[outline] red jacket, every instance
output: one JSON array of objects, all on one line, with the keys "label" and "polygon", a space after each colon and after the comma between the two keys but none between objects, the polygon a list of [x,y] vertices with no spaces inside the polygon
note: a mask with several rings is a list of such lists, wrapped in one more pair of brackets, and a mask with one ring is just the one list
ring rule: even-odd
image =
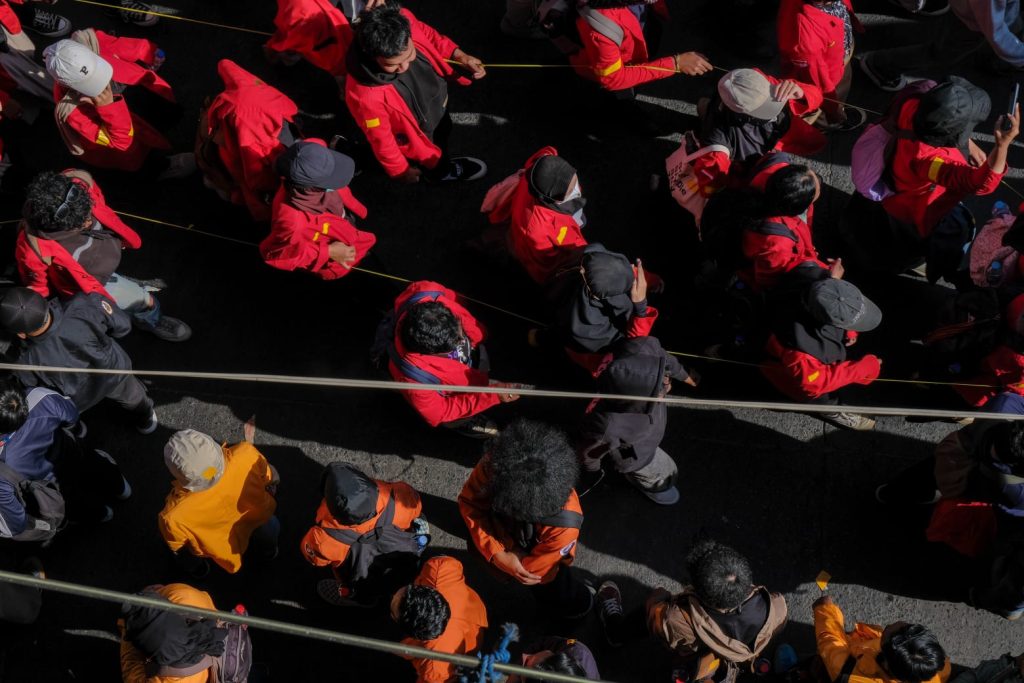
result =
[{"label": "red jacket", "polygon": [[599,83],[602,88],[613,91],[628,89],[644,83],[669,77],[676,74],[673,55],[649,61],[648,50],[639,21],[627,7],[594,10],[616,23],[623,29],[624,37],[621,45],[617,46],[614,42],[595,30],[582,16],[577,18],[576,25],[583,47],[580,51],[570,56],[569,60],[580,75]]},{"label": "red jacket", "polygon": [[[411,284],[400,294],[395,303],[396,318],[394,344],[398,356],[416,367],[438,378],[442,384],[457,386],[489,386],[489,378],[487,373],[474,369],[458,361],[444,357],[407,352],[402,345],[399,332],[404,316],[398,314],[406,300],[420,292],[436,291],[441,293],[439,297],[426,299],[440,301],[458,318],[467,337],[474,348],[484,340],[484,331],[476,319],[459,303],[455,292],[435,282],[419,281]],[[475,415],[499,403],[498,393],[449,393],[434,391],[418,390],[402,392],[406,399],[428,424],[434,426]],[[408,377],[389,358],[389,371],[395,381],[415,383],[414,379]]]},{"label": "red jacket", "polygon": [[146,39],[113,36],[97,29],[86,29],[85,32],[91,32],[95,35],[99,48],[99,55],[111,64],[113,71],[112,81],[130,86],[139,85],[169,101],[175,101],[174,93],[168,82],[148,67],[155,61],[158,48],[156,44]]},{"label": "red jacket", "polygon": [[[282,270],[307,270],[325,280],[338,279],[350,273],[350,268],[329,258],[329,247],[331,243],[339,241],[356,249],[354,265],[359,263],[376,241],[376,237],[371,233],[359,230],[346,218],[329,213],[309,214],[294,207],[287,202],[287,189],[282,186],[278,191],[273,201],[271,227],[270,233],[261,243],[259,247],[262,256],[269,265]],[[346,209],[360,218],[365,218],[367,213],[366,207],[358,201],[347,187],[337,191]]]},{"label": "red jacket", "polygon": [[19,19],[10,6],[11,3],[16,4],[24,4],[25,0],[0,0],[0,23],[9,33],[14,34],[20,33],[23,29]]},{"label": "red jacket", "polygon": [[[739,275],[758,293],[775,287],[782,276],[803,263],[812,262],[827,270],[829,266],[820,260],[812,239],[813,203],[806,212],[806,221],[798,216],[782,216],[765,218],[760,224],[776,223],[785,226],[796,239],[755,229],[744,230],[742,241],[743,255],[750,264],[750,268]],[[756,174],[749,184],[751,188],[763,192],[768,181],[775,172],[789,164],[781,159],[778,163],[772,163]]]},{"label": "red jacket", "polygon": [[275,193],[280,184],[280,178],[274,168],[274,162],[285,149],[279,138],[283,125],[294,120],[299,108],[290,98],[228,59],[218,62],[218,71],[226,89],[214,98],[207,110],[207,131],[215,139],[221,163],[238,186],[232,191],[231,202],[248,206],[254,220],[264,220],[270,217],[270,209],[262,197]]},{"label": "red jacket", "polygon": [[[53,290],[62,298],[67,299],[80,292],[89,293],[99,293],[113,300],[103,285],[83,268],[59,242],[37,236],[38,254],[29,241],[23,224],[16,239],[15,257],[20,277],[25,286],[48,298]],[[102,192],[91,176],[82,171],[68,170],[63,173],[71,177],[72,181],[87,187],[93,203],[92,214],[104,227],[117,234],[125,248],[136,249],[143,244],[138,234],[124,223],[106,203]]]},{"label": "red jacket", "polygon": [[344,76],[346,72],[345,58],[353,37],[352,28],[344,14],[329,0],[278,0],[278,10],[274,20],[276,31],[265,46],[277,52],[293,52],[302,56],[305,60],[335,76]]},{"label": "red jacket", "polygon": [[[837,87],[845,71],[845,28],[842,20],[821,10],[805,0],[782,0],[778,16],[777,29],[783,76],[787,78],[812,83],[821,89],[827,98],[835,99]],[[859,32],[863,30],[853,11],[851,0],[843,0],[855,29]]]},{"label": "red jacket", "polygon": [[[787,103],[790,114],[790,127],[771,150],[764,150],[765,154],[774,151],[788,152],[802,156],[813,155],[823,148],[826,141],[824,135],[802,119],[803,116],[820,108],[823,98],[822,89],[808,83],[798,82],[804,94],[803,98],[791,100]],[[715,152],[699,157],[692,163],[700,189],[704,195],[708,196],[725,187],[742,187],[748,182],[747,169],[732,160],[728,154]],[[759,71],[773,85],[779,84],[782,80]]]},{"label": "red jacket", "polygon": [[968,386],[956,385],[955,389],[968,404],[977,407],[984,406],[990,399],[1003,392],[1011,392],[1024,396],[1024,355],[1005,345],[1001,345],[996,348],[982,361],[979,373],[966,381],[967,384],[989,385],[991,386]]},{"label": "red jacket", "polygon": [[[488,563],[498,552],[523,550],[515,540],[513,530],[507,528],[500,517],[492,513],[488,490],[489,480],[486,470],[488,459],[486,455],[475,466],[458,497],[459,510],[468,530],[470,540]],[[579,528],[566,528],[535,524],[534,529],[536,544],[529,550],[529,554],[520,558],[525,569],[542,577],[541,583],[546,584],[554,580],[561,566],[571,564],[576,556]],[[579,499],[575,490],[571,490],[562,510],[583,514]]]},{"label": "red jacket", "polygon": [[813,399],[854,383],[867,385],[879,377],[880,370],[879,359],[872,355],[865,356],[859,360],[825,364],[813,356],[795,349],[784,347],[773,333],[767,342],[766,353],[774,359],[762,365],[762,373],[780,392],[798,401]]},{"label": "red jacket", "polygon": [[[353,76],[345,81],[345,100],[355,121],[364,132],[376,157],[389,176],[396,177],[404,173],[412,162],[427,168],[434,168],[441,157],[442,151],[420,128],[415,117],[394,85],[371,86],[360,82]],[[426,58],[439,76],[447,79],[453,75],[453,69],[445,60],[450,58],[458,47],[453,41],[417,19],[406,8],[400,11],[411,23],[412,41],[417,51]],[[469,80],[461,77],[456,80],[462,84],[468,84]]]},{"label": "red jacket", "polygon": [[557,150],[551,146],[543,148],[528,159],[518,184],[509,201],[497,207],[489,215],[489,219],[493,224],[509,221],[507,237],[510,251],[537,284],[544,284],[569,263],[578,260],[580,250],[587,245],[581,226],[572,216],[554,210],[539,202],[530,192],[528,176],[534,164],[542,157],[548,155],[557,155]]},{"label": "red jacket", "polygon": [[[66,124],[84,151],[77,158],[90,165],[127,171],[139,171],[152,149],[170,150],[171,146],[168,140],[147,122],[129,111],[122,96],[116,95],[112,103],[101,107],[88,103],[80,103],[67,115]],[[54,100],[58,104],[69,90],[58,83],[54,85]],[[60,117],[59,106],[55,111],[55,117]]]},{"label": "red jacket", "polygon": [[[883,200],[883,207],[895,219],[915,226],[922,237],[927,237],[940,219],[947,215],[960,201],[969,196],[990,194],[997,188],[1006,172],[995,174],[986,162],[976,168],[968,165],[963,155],[958,149],[949,147],[934,147],[917,140],[898,138],[891,165],[891,173],[896,194]],[[907,131],[913,131],[913,118],[919,106],[919,99],[911,99],[904,104],[897,120],[898,128]]]}]

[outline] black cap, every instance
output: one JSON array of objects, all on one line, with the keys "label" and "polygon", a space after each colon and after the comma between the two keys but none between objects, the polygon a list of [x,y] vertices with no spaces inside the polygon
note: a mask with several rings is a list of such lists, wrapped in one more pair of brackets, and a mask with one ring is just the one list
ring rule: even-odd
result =
[{"label": "black cap", "polygon": [[988,93],[959,76],[953,76],[923,95],[913,119],[913,127],[915,135],[926,144],[939,147],[957,147],[966,153],[968,142],[977,124],[987,119],[991,111],[991,101]]},{"label": "black cap", "polygon": [[529,185],[536,193],[553,201],[563,201],[570,188],[569,184],[577,172],[569,163],[559,156],[549,154],[542,157],[535,162],[530,170],[529,179]]},{"label": "black cap", "polygon": [[321,482],[326,505],[333,517],[344,525],[356,525],[364,522],[375,516],[378,494],[377,483],[350,463],[338,461],[328,464],[323,474]]},{"label": "black cap", "polygon": [[829,277],[814,283],[809,289],[807,300],[807,307],[812,316],[821,323],[830,324],[842,329],[858,332],[867,332],[877,327],[881,322],[882,314],[879,308],[860,292],[858,288],[849,282]]},{"label": "black cap", "polygon": [[354,176],[355,166],[354,162],[350,157],[330,149],[316,142],[300,141],[293,145],[277,158],[275,166],[278,173],[294,185],[334,190],[346,187]]},{"label": "black cap", "polygon": [[49,309],[47,301],[43,296],[30,289],[22,287],[15,287],[8,290],[0,300],[0,326],[15,334],[27,334],[40,329],[46,322]]},{"label": "black cap", "polygon": [[582,261],[585,280],[592,294],[599,299],[606,299],[613,296],[628,293],[633,285],[634,277],[632,265],[624,255],[612,252],[596,251],[585,252]]}]

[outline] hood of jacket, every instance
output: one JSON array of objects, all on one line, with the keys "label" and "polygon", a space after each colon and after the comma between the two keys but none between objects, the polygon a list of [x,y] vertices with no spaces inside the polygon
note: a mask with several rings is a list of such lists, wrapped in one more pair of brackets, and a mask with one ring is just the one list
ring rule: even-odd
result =
[{"label": "hood of jacket", "polygon": [[677,618],[684,618],[688,619],[695,635],[719,656],[736,663],[750,663],[766,647],[773,636],[787,620],[787,607],[782,595],[770,592],[763,586],[755,586],[754,591],[762,594],[768,600],[768,613],[764,624],[756,637],[753,648],[742,642],[729,637],[710,616],[695,595],[687,589],[675,600],[680,610]]},{"label": "hood of jacket", "polygon": [[366,475],[351,464],[342,462],[333,462],[328,465],[323,475],[322,482],[325,503],[332,516],[344,525],[356,525],[365,522],[374,516],[377,511],[378,487],[376,481]]},{"label": "hood of jacket", "polygon": [[[614,359],[597,379],[600,393],[619,394],[648,397],[657,396],[661,393],[667,364],[665,352],[656,338],[645,336],[624,340],[616,350]],[[650,402],[628,401],[610,401],[607,409],[624,412],[648,412],[657,404]]]}]

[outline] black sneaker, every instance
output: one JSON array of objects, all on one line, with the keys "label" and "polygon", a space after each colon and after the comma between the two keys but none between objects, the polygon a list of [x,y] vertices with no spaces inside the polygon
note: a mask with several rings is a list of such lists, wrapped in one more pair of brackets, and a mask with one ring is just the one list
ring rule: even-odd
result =
[{"label": "black sneaker", "polygon": [[136,326],[143,330],[148,332],[161,339],[166,341],[177,342],[182,342],[188,340],[192,334],[191,328],[186,324],[178,319],[168,316],[162,316],[156,325],[150,325],[136,321]]},{"label": "black sneaker", "polygon": [[621,627],[624,620],[624,616],[620,589],[614,581],[606,580],[598,588],[596,597],[600,608],[599,616],[606,640],[611,647],[621,647],[623,643],[621,636]]},{"label": "black sneaker", "polygon": [[25,27],[42,36],[52,38],[61,38],[67,35],[71,32],[71,22],[66,18],[60,15],[50,11],[34,7],[32,19]]},{"label": "black sneaker", "polygon": [[483,415],[478,414],[469,418],[465,424],[452,428],[455,432],[462,436],[477,439],[489,439],[497,436],[499,431],[495,423],[489,418]]},{"label": "black sneaker", "polygon": [[845,106],[844,111],[846,115],[846,120],[840,123],[831,123],[825,122],[824,117],[820,117],[815,124],[815,126],[827,131],[840,132],[848,132],[856,130],[865,124],[867,120],[867,114],[863,109],[850,106]]},{"label": "black sneaker", "polygon": [[121,0],[120,5],[122,9],[118,14],[123,22],[132,24],[142,27],[149,27],[154,25],[159,22],[159,17],[149,12],[153,12],[153,7],[147,4],[133,0]]},{"label": "black sneaker", "polygon": [[910,81],[905,76],[901,74],[898,79],[886,79],[871,67],[870,62],[870,53],[866,53],[856,57],[861,70],[873,83],[877,87],[885,91],[892,92],[898,92],[908,85]]},{"label": "black sneaker", "polygon": [[449,160],[450,165],[447,175],[440,179],[442,182],[447,181],[469,181],[476,180],[483,177],[487,173],[488,169],[487,165],[481,160],[473,157],[464,157],[454,157]]}]

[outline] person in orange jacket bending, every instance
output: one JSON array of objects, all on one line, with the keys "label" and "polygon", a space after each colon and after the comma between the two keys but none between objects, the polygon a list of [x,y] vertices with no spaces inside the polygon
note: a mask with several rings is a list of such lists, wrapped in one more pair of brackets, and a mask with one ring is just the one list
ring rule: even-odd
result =
[{"label": "person in orange jacket bending", "polygon": [[[396,591],[391,599],[390,612],[392,618],[406,634],[402,644],[420,647],[439,652],[459,654],[474,654],[482,643],[483,634],[488,625],[486,607],[476,592],[466,584],[461,563],[452,557],[441,556],[432,558],[425,563],[417,578],[411,584]],[[417,673],[417,683],[448,683],[456,679],[456,668],[454,664],[438,660],[408,657]]]},{"label": "person in orange jacket bending", "polygon": [[564,619],[580,618],[589,612],[594,602],[593,592],[571,569],[583,520],[579,499],[574,487],[578,474],[578,460],[564,433],[553,427],[535,421],[519,420],[502,430],[487,454],[477,464],[458,497],[459,508],[474,547],[494,569],[531,588],[538,603]]},{"label": "person in orange jacket bending", "polygon": [[130,112],[123,97],[114,93],[114,69],[112,65],[92,48],[76,41],[64,39],[47,47],[44,53],[46,69],[56,82],[54,87],[55,117],[58,129],[70,153],[86,163],[99,167],[130,171],[145,169],[162,180],[187,176],[195,170],[195,157],[190,153],[168,155],[171,145],[153,126]]},{"label": "person in orange jacket bending", "polygon": [[844,616],[840,608],[832,602],[831,596],[825,595],[814,602],[814,627],[818,654],[825,666],[830,680],[855,680],[861,683],[944,683],[950,678],[951,664],[943,648],[933,633],[922,625],[899,621],[884,627],[860,623],[856,623],[852,632],[846,632]]},{"label": "person in orange jacket bending", "polygon": [[295,144],[277,159],[276,168],[285,181],[273,200],[271,231],[258,248],[269,266],[285,270],[305,270],[325,280],[334,280],[345,276],[363,259],[376,242],[376,236],[355,227],[356,218],[365,218],[367,211],[347,187],[354,174],[355,165],[352,158],[327,148],[322,140],[310,139]]}]

